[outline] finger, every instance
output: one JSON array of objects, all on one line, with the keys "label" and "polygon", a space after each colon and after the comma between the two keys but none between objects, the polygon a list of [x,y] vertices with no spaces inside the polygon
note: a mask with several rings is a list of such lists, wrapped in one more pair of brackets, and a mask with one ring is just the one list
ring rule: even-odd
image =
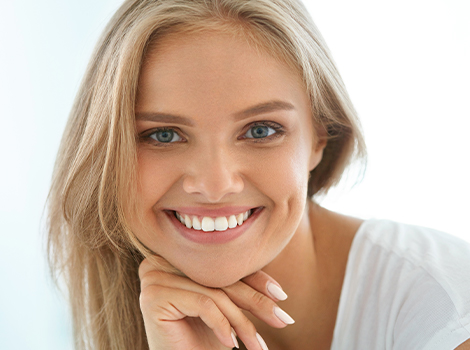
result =
[{"label": "finger", "polygon": [[[205,295],[215,302],[218,308],[225,316],[231,325],[235,330],[238,336],[248,348],[246,349],[262,350],[256,335],[257,333],[256,329],[252,322],[245,316],[241,310],[227,295],[223,290],[219,289],[209,288],[198,284],[186,277],[177,276],[160,271],[148,271],[141,281],[142,289],[146,286],[150,287],[155,283],[163,287],[172,288]],[[275,316],[271,316],[269,324],[276,325],[278,328],[286,326],[281,322]],[[272,315],[272,307],[266,308],[266,312]],[[274,305],[273,300],[268,299]],[[260,310],[257,314],[261,314]]]},{"label": "finger", "polygon": [[269,297],[275,301],[282,301],[287,299],[287,294],[283,290],[279,283],[270,276],[264,272],[260,270],[242,279],[242,281],[256,290],[261,293]]},{"label": "finger", "polygon": [[294,323],[294,320],[284,311],[270,298],[241,281],[222,289],[236,305],[241,308],[248,311],[256,317],[273,327],[278,328],[282,328],[289,324]]},{"label": "finger", "polygon": [[198,317],[212,330],[219,341],[225,346],[232,348],[234,344],[231,327],[229,321],[221,311],[213,300],[205,295],[184,290],[154,285],[152,285],[142,290],[140,301],[142,311],[144,318],[151,319],[154,324],[166,324],[172,327],[172,322],[184,319],[186,317]]},{"label": "finger", "polygon": [[144,259],[141,263],[139,267],[139,271],[138,271],[140,280],[147,273],[154,270],[157,270],[178,275],[183,275],[181,271],[180,271],[170,264],[167,260],[160,256],[156,255],[152,255]]}]

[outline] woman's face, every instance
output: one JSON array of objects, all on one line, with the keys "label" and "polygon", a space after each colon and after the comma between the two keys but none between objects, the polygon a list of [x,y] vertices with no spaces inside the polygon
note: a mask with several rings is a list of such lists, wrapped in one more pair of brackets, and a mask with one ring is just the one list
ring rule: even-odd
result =
[{"label": "woman's face", "polygon": [[136,123],[138,142],[139,209],[143,215],[143,222],[134,225],[134,230],[140,241],[195,281],[211,287],[224,287],[262,268],[272,261],[287,244],[296,231],[305,208],[309,172],[320,162],[323,146],[315,138],[308,97],[298,74],[268,54],[257,51],[240,38],[227,33],[205,32],[196,34],[173,34],[162,39],[150,53],[142,68],[136,106]]}]

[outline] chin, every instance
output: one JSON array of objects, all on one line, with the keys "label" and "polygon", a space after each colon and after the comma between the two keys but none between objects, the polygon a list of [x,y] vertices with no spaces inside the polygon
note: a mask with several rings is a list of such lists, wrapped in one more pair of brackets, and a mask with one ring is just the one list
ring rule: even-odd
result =
[{"label": "chin", "polygon": [[252,265],[250,266],[246,265],[242,267],[240,265],[236,266],[220,266],[219,264],[218,268],[210,268],[194,270],[190,271],[186,270],[181,270],[188,278],[201,285],[211,288],[223,288],[232,285],[246,277],[262,269],[264,265]]},{"label": "chin", "polygon": [[223,288],[231,285],[235,283],[244,277],[234,277],[233,275],[221,273],[217,274],[211,273],[206,274],[198,274],[194,275],[188,274],[186,276],[195,282],[204,286],[211,288]]}]

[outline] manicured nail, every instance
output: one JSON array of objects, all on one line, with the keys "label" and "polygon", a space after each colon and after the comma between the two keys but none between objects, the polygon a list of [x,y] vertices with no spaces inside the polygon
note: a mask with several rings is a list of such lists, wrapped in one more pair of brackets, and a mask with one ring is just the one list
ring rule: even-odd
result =
[{"label": "manicured nail", "polygon": [[295,323],[295,322],[290,315],[289,315],[284,311],[278,307],[276,305],[274,308],[274,312],[277,317],[283,322],[287,324],[291,324]]},{"label": "manicured nail", "polygon": [[271,282],[269,282],[267,288],[267,289],[271,295],[275,297],[277,299],[282,301],[287,299],[287,295],[282,289],[282,288],[275,284]]},{"label": "manicured nail", "polygon": [[232,327],[231,334],[234,345],[238,350],[239,346],[236,336],[235,331],[233,329]]},{"label": "manicured nail", "polygon": [[260,345],[263,350],[269,350],[265,342],[261,336],[257,333],[256,332],[256,336]]}]

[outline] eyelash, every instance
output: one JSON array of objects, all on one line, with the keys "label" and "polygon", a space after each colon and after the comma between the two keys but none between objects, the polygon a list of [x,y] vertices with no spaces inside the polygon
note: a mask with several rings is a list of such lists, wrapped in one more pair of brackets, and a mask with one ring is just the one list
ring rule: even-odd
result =
[{"label": "eyelash", "polygon": [[[255,122],[247,126],[242,133],[243,135],[237,138],[239,140],[246,140],[249,142],[258,143],[262,143],[270,141],[281,136],[285,134],[285,130],[283,126],[275,122],[269,121],[264,121],[260,122]],[[142,133],[138,136],[140,140],[151,144],[158,147],[168,147],[175,143],[179,143],[182,141],[172,142],[160,142],[150,137],[158,132],[168,131],[172,131],[179,135],[183,142],[187,140],[181,135],[181,131],[176,128],[170,127],[160,127],[158,128],[152,129]],[[248,131],[253,128],[259,126],[263,126],[271,128],[276,132],[266,137],[262,138],[249,138],[245,136]]]}]

